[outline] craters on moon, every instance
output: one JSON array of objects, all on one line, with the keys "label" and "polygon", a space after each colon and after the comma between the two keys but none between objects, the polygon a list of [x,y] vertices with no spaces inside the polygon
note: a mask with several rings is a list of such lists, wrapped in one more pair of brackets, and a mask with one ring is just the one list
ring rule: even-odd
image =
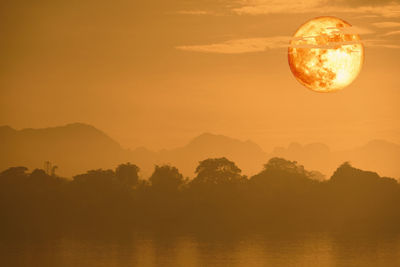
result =
[{"label": "craters on moon", "polygon": [[332,17],[318,17],[307,22],[299,28],[290,42],[288,53],[289,65],[292,72],[298,81],[305,86],[310,89],[317,92],[330,92],[339,90],[344,88],[352,83],[358,75],[362,67],[364,55],[364,48],[361,42],[359,35],[353,31],[350,24],[338,18]]}]

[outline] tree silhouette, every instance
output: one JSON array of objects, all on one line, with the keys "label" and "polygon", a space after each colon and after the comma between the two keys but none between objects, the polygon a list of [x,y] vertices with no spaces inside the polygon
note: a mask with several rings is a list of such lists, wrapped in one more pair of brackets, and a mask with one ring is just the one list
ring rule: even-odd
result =
[{"label": "tree silhouette", "polygon": [[43,169],[35,169],[35,171],[34,169],[30,175],[30,178],[36,180],[41,180],[45,179],[48,175]]},{"label": "tree silhouette", "polygon": [[11,167],[0,173],[0,177],[4,178],[9,177],[22,177],[26,176],[26,171],[27,173],[28,168],[21,166],[17,167]]},{"label": "tree silhouette", "polygon": [[307,170],[296,162],[280,158],[271,158],[259,173],[247,179],[236,164],[226,158],[210,158],[199,162],[193,180],[187,182],[176,167],[167,165],[156,165],[152,174],[147,181],[138,177],[139,167],[130,163],[121,164],[114,170],[90,170],[85,173],[74,176],[72,180],[63,179],[38,168],[29,173],[26,167],[12,167],[0,173],[0,214],[6,219],[0,220],[0,234],[64,232],[77,231],[102,233],[107,231],[156,230],[163,228],[169,231],[191,230],[207,232],[211,229],[258,232],[293,229],[300,230],[381,231],[400,232],[400,186],[395,179],[380,176],[376,173],[355,168],[348,161],[340,165],[329,180],[315,181],[316,173]]},{"label": "tree silhouette", "polygon": [[130,186],[134,186],[138,184],[139,178],[138,173],[140,169],[139,167],[135,165],[128,162],[129,163],[121,164],[116,168],[115,173],[116,178],[122,183],[127,185]]},{"label": "tree silhouette", "polygon": [[72,180],[76,183],[92,185],[107,185],[112,183],[116,181],[115,177],[115,173],[111,170],[105,170],[99,169],[97,170],[91,170],[87,171],[87,173],[74,176]]},{"label": "tree silhouette", "polygon": [[156,165],[154,171],[152,175],[149,179],[150,182],[152,187],[158,190],[165,191],[173,191],[177,190],[183,185],[185,181],[182,174],[178,172],[180,171],[175,167],[174,167],[167,165],[160,166]]},{"label": "tree silhouette", "polygon": [[400,203],[400,189],[396,180],[391,178],[382,178],[377,173],[369,171],[365,171],[352,167],[349,162],[343,162],[334,173],[331,178],[327,183],[328,186],[326,191],[331,219],[336,226],[347,227],[360,227],[372,226],[377,227],[381,225],[387,224],[387,227],[391,227],[400,220],[399,214],[395,211]]},{"label": "tree silhouette", "polygon": [[241,174],[241,170],[237,167],[235,163],[231,161],[224,157],[220,158],[207,159],[200,162],[195,172],[198,175],[193,179],[192,184],[206,184],[210,185],[235,184],[244,182],[245,178]]}]

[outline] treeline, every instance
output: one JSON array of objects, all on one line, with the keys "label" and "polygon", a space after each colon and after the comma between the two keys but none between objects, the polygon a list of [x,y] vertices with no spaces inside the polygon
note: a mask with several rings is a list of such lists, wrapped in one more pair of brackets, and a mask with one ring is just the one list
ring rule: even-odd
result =
[{"label": "treeline", "polygon": [[395,179],[382,177],[373,172],[359,170],[346,163],[339,166],[330,179],[322,181],[314,179],[315,173],[306,170],[295,162],[273,157],[256,176],[246,177],[235,163],[225,158],[201,160],[195,172],[196,176],[192,179],[184,178],[177,168],[168,165],[156,166],[152,175],[146,180],[139,179],[139,167],[131,163],[121,164],[114,170],[91,170],[86,173],[74,176],[72,180],[50,175],[40,168],[29,173],[26,167],[15,167],[7,169],[0,174],[0,210],[1,214],[0,231],[7,234],[21,234],[25,235],[85,231],[99,232],[156,230],[179,231],[209,231],[213,229],[243,231],[310,230],[325,231],[340,230],[395,231],[400,230],[400,187]]}]

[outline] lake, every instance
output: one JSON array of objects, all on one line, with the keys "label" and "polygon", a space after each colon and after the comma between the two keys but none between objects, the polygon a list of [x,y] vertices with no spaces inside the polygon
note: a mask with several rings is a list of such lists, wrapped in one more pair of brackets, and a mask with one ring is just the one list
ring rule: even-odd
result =
[{"label": "lake", "polygon": [[311,234],[272,234],[235,236],[227,234],[222,237],[195,235],[136,235],[132,237],[115,238],[75,237],[71,238],[21,239],[0,240],[0,252],[1,266],[9,267],[16,266],[64,267],[91,266],[105,266],[109,267],[118,266],[182,266],[186,267],[205,266],[244,266],[248,267],[267,266],[400,266],[400,236],[394,235],[365,236],[367,235],[315,233]]}]

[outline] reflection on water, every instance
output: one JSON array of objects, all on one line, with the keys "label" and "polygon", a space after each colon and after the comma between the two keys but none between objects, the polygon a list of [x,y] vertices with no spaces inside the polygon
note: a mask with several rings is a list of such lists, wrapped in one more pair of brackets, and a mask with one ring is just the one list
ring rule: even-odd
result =
[{"label": "reflection on water", "polygon": [[277,266],[400,266],[400,237],[391,236],[369,237],[358,235],[309,234],[307,235],[272,235],[237,237],[211,238],[204,238],[197,236],[162,236],[126,238],[117,240],[88,238],[83,240],[83,238],[76,239],[66,238],[42,241],[20,241],[0,241],[0,256],[3,266],[39,266],[43,267],[66,266],[164,266]]}]

